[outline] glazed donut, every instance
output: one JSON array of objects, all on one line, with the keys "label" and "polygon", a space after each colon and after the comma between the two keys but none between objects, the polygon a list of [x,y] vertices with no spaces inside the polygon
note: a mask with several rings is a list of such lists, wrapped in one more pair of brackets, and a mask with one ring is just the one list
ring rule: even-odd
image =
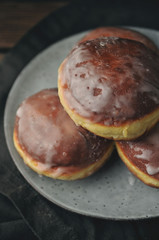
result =
[{"label": "glazed donut", "polygon": [[105,37],[87,41],[77,44],[59,67],[58,80],[58,88],[60,100],[65,109],[76,124],[78,124],[97,135],[110,139],[124,140],[129,139],[134,139],[140,136],[150,129],[155,125],[159,118],[159,55],[154,52],[143,44],[139,42],[132,40],[113,37]]},{"label": "glazed donut", "polygon": [[159,122],[149,133],[136,140],[130,141],[116,141],[116,145],[119,155],[130,171],[142,181],[146,184],[155,187],[159,187]]},{"label": "glazed donut", "polygon": [[157,47],[149,38],[142,34],[134,30],[129,29],[125,28],[117,27],[100,27],[91,31],[80,40],[80,42],[82,42],[95,39],[95,38],[106,37],[117,37],[129,39],[138,41],[142,43],[146,46],[155,51],[158,51]]},{"label": "glazed donut", "polygon": [[39,174],[45,175],[49,177],[57,179],[70,180],[84,178],[92,174],[96,171],[107,161],[113,150],[113,142],[102,138],[95,135],[82,128],[75,125],[64,110],[60,103],[58,95],[57,89],[45,89],[29,97],[23,101],[17,111],[14,130],[14,142],[16,149],[27,165]]}]

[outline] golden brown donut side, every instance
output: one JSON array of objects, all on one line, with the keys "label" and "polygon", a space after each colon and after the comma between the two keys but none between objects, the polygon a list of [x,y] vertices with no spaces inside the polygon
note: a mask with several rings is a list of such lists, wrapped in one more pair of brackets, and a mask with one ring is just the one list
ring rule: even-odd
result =
[{"label": "golden brown donut side", "polygon": [[64,110],[60,103],[57,93],[57,89],[46,89],[26,99],[20,106],[17,112],[14,130],[14,137],[13,137],[15,146],[20,155],[28,166],[38,173],[54,178],[69,180],[83,178],[90,175],[101,167],[109,157],[113,149],[113,142],[100,138],[80,127],[77,127]]},{"label": "golden brown donut side", "polygon": [[137,177],[146,184],[155,187],[159,187],[159,124],[157,124],[150,132],[144,135],[138,139],[131,141],[116,141],[116,145],[119,155],[130,171]]},{"label": "golden brown donut side", "polygon": [[145,47],[142,43],[126,39],[114,38],[100,38],[78,44],[71,52],[61,65],[59,69],[58,80],[58,88],[60,100],[65,109],[73,120],[78,124],[98,135],[103,137],[117,139],[134,139],[150,129],[158,121],[159,115],[159,71],[158,67],[159,63],[159,56],[149,49]]},{"label": "golden brown donut side", "polygon": [[43,175],[54,179],[67,180],[73,180],[82,179],[87,177],[93,174],[101,168],[109,159],[113,151],[114,147],[113,141],[103,156],[98,161],[82,167],[74,166],[61,166],[52,167],[48,169],[37,161],[37,160],[32,158],[31,156],[26,154],[21,148],[18,141],[16,132],[14,132],[14,143],[15,147],[27,166],[31,168],[32,170],[41,175]]}]

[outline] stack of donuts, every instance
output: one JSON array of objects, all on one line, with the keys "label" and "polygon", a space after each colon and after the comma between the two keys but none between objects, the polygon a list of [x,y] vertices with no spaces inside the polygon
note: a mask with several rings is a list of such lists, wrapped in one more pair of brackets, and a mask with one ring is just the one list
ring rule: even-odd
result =
[{"label": "stack of donuts", "polygon": [[115,145],[119,155],[130,171],[142,181],[147,184],[154,187],[159,187],[159,100],[159,56],[157,47],[150,39],[138,32],[126,28],[108,27],[101,27],[90,32],[76,44],[61,64],[58,71],[58,89],[45,89],[24,100],[17,110],[14,131],[14,143],[17,150],[25,163],[35,171],[40,174],[57,179],[72,180],[84,178],[92,174],[104,165],[106,161],[110,158]]}]

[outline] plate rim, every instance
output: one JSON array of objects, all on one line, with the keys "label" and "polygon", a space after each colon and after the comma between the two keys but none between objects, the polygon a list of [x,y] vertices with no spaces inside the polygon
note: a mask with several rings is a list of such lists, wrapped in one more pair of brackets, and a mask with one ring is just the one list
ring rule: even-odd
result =
[{"label": "plate rim", "polygon": [[[16,166],[18,170],[27,182],[39,193],[51,202],[69,211],[84,215],[85,216],[95,217],[98,218],[114,220],[136,220],[143,219],[154,218],[159,216],[159,212],[157,215],[136,217],[120,217],[102,216],[97,214],[93,214],[87,213],[84,211],[83,212],[74,207],[75,208],[65,206],[54,200],[50,197],[43,191],[39,188],[26,176],[25,175],[22,170],[18,165],[18,162],[14,159],[14,155],[12,151],[11,147],[9,143],[9,140],[7,136],[7,124],[6,124],[8,116],[7,109],[7,107],[9,103],[12,92],[18,83],[17,84],[18,80],[21,76],[26,70],[31,63],[32,65],[32,61],[34,61],[41,55],[55,44],[65,39],[65,38],[64,38],[43,49],[42,51],[37,54],[25,65],[16,78],[9,92],[5,106],[4,113],[4,130],[7,147],[11,156],[12,160]],[[138,31],[142,29],[142,30],[146,30],[159,33],[159,31],[158,30],[140,27],[128,26],[122,26],[124,27],[137,30]],[[68,38],[74,36],[83,32],[81,32],[71,36],[65,37]],[[85,32],[87,32],[88,31],[84,31],[83,33]]]}]

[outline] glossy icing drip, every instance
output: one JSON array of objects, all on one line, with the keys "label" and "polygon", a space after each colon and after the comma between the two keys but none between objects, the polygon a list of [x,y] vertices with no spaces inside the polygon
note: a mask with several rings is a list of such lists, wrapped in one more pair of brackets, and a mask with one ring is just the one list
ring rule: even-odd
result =
[{"label": "glossy icing drip", "polygon": [[146,135],[145,135],[138,139],[133,141],[120,141],[119,144],[122,149],[122,150],[127,157],[138,167],[144,171],[145,171],[150,175],[152,175],[159,174],[159,124],[158,124]]},{"label": "glossy icing drip", "polygon": [[110,141],[101,138],[96,136],[81,128],[82,127],[77,127],[64,110],[58,98],[57,89],[46,89],[28,98],[22,103],[17,111],[15,129],[17,133],[19,143],[22,149],[34,159],[38,161],[40,169],[47,170],[51,167],[60,166],[67,166],[71,165],[75,166],[79,165],[80,166],[89,164],[101,158],[104,154],[109,146]]},{"label": "glossy icing drip", "polygon": [[108,38],[104,37],[84,42],[77,45],[68,56],[63,63],[59,73],[59,77],[63,91],[64,98],[66,99],[70,108],[78,114],[94,122],[99,122],[106,125],[119,125],[124,122],[140,118],[156,109],[159,105],[159,56],[140,43],[135,41],[113,37]]}]

